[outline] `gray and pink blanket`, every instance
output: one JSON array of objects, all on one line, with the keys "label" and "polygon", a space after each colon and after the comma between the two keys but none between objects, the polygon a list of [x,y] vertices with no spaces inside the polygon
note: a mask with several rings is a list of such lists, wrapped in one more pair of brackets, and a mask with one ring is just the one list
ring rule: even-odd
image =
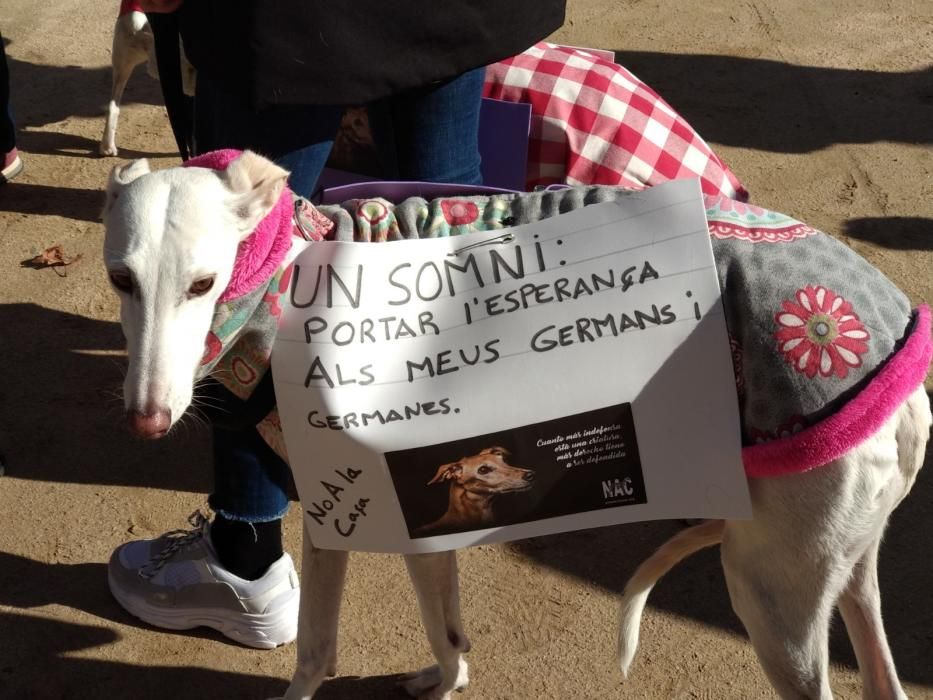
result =
[{"label": "gray and pink blanket", "polygon": [[[723,197],[706,196],[706,214],[723,297],[741,413],[744,464],[750,477],[776,476],[809,470],[834,460],[870,437],[916,387],[923,383],[933,354],[928,306],[912,310],[908,299],[881,273],[844,244],[788,216]],[[588,205],[630,197],[632,191],[614,187],[589,186],[552,191],[427,200],[412,197],[397,204],[373,197],[318,208],[286,191],[279,204],[241,246],[235,279],[223,294],[206,345],[202,376],[212,371],[236,396],[247,397],[267,369],[280,308],[279,298],[288,288],[290,270],[281,266],[293,235],[308,239],[375,242],[458,235],[472,231],[498,230],[545,219]],[[238,153],[223,150],[189,161],[188,165],[223,169]]]}]

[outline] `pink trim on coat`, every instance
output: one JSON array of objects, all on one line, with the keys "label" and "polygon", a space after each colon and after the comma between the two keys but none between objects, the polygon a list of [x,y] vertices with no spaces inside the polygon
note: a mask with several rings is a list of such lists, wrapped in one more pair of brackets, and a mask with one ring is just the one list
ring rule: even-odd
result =
[{"label": "pink trim on coat", "polygon": [[746,473],[749,477],[771,477],[804,472],[836,460],[871,437],[925,379],[933,353],[933,341],[931,337],[931,317],[929,305],[922,305],[917,309],[912,331],[901,349],[892,356],[862,391],[831,416],[791,436],[763,444],[743,448],[742,455]]}]

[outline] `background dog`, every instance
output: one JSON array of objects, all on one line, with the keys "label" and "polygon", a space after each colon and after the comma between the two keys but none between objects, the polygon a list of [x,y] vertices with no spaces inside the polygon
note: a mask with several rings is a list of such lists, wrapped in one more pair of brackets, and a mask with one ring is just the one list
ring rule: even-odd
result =
[{"label": "background dog", "polygon": [[417,529],[415,535],[424,536],[495,526],[495,519],[492,506],[494,498],[499,494],[530,489],[535,476],[532,470],[508,465],[505,461],[510,454],[502,447],[491,447],[482,450],[477,454],[440,466],[428,485],[449,482],[449,501],[447,511],[438,519]]},{"label": "background dog", "polygon": [[[127,83],[136,66],[146,62],[148,74],[155,79],[159,79],[153,33],[146,16],[139,8],[138,4],[132,0],[122,0],[118,16],[114,26],[112,49],[112,87],[105,125],[100,145],[100,154],[106,156],[116,156],[118,152],[116,141],[116,135],[122,97]],[[184,92],[188,95],[194,95],[195,72],[184,56],[184,52],[181,48],[181,56],[182,74],[181,79]]]}]

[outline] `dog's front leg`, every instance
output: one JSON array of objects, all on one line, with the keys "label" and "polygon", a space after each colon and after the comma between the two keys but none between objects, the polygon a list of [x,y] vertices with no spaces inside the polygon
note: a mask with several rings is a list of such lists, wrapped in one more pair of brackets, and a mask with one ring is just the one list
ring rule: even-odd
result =
[{"label": "dog's front leg", "polygon": [[339,612],[348,559],[348,552],[318,549],[313,546],[305,525],[303,536],[303,545],[296,671],[283,700],[310,700],[326,677],[336,675],[336,646]]},{"label": "dog's front leg", "polygon": [[417,596],[427,637],[438,664],[402,677],[401,684],[409,694],[422,700],[449,700],[451,691],[464,689],[468,683],[467,665],[461,654],[469,650],[469,642],[462,628],[460,613],[456,553],[451,551],[432,554],[408,555],[405,559]]}]

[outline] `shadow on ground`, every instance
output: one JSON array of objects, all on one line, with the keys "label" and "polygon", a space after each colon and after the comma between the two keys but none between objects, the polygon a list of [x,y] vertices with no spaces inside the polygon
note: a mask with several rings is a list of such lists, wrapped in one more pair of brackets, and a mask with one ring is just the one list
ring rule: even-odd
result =
[{"label": "shadow on ground", "polygon": [[[232,672],[199,667],[154,665],[145,660],[138,664],[77,658],[71,655],[82,650],[110,646],[121,642],[119,633],[107,627],[70,623],[29,614],[0,612],[0,638],[22,640],[26,643],[0,645],[0,697],[27,700],[85,700],[123,698],[162,700],[167,697],[191,697],[192,688],[210,698],[254,700],[282,695],[289,684],[286,679]],[[0,553],[0,580],[5,579],[0,590],[0,605],[29,608],[56,603],[67,605],[125,624],[132,619],[114,603],[107,592],[105,566],[100,564],[50,566]],[[316,700],[388,700],[408,697],[397,685],[398,675],[363,677],[347,676],[328,679],[315,696]],[[197,630],[174,632],[156,630],[134,622],[149,629],[149,634],[176,634],[207,639],[223,639],[219,634]],[[33,576],[16,589],[16,577],[20,575]],[[37,566],[50,578],[48,582],[34,575]],[[65,596],[45,595],[54,589]],[[254,652],[238,647],[245,657]],[[27,591],[41,581],[38,591]],[[13,584],[13,591],[6,589],[8,582]]]},{"label": "shadow on ground", "polygon": [[5,185],[0,191],[0,210],[28,215],[57,216],[69,219],[92,222],[100,221],[104,202],[102,189],[71,188],[14,181]]},{"label": "shadow on ground", "polygon": [[[7,54],[11,85],[11,99],[18,131],[17,138],[20,149],[27,152],[60,156],[98,156],[98,141],[79,136],[43,130],[48,125],[62,123],[74,117],[99,119],[102,134],[111,90],[111,71],[109,67],[87,68],[76,66],[52,66],[32,63],[14,58]],[[162,105],[162,97],[158,82],[147,75],[144,67],[139,65],[134,72],[124,93],[122,104],[138,103],[152,105]],[[174,153],[145,152],[121,149],[120,156],[126,158],[168,156]]]},{"label": "shadow on ground", "polygon": [[[20,131],[17,137],[19,148],[25,152],[67,157],[86,158],[98,157],[99,151],[99,141],[75,134],[32,129]],[[154,158],[177,155],[176,153],[145,151],[141,151],[127,148],[120,143],[118,133],[118,140],[119,150],[118,159],[110,159],[114,164],[127,159],[144,158]],[[103,116],[99,128],[103,129]]]},{"label": "shadow on ground", "polygon": [[[24,61],[11,56],[8,50],[7,57],[10,74],[12,103],[15,112],[14,117],[18,127],[37,127],[59,122],[74,117],[101,117],[101,129],[111,91],[111,71],[109,67],[86,68],[78,66],[54,66]],[[159,84],[147,75],[144,67],[140,66],[135,69],[124,93],[123,104],[136,103],[160,105],[162,100]]]},{"label": "shadow on ground", "polygon": [[25,329],[20,333],[0,333],[0,354],[6,366],[16,370],[4,373],[4,382],[0,389],[0,452],[4,453],[7,476],[61,483],[144,486],[173,490],[206,493],[210,486],[211,471],[208,448],[192,418],[188,420],[167,439],[143,443],[133,439],[123,426],[122,390],[124,341],[118,324],[91,319],[30,304],[0,304],[0,329]]},{"label": "shadow on ground", "polygon": [[288,684],[280,679],[240,673],[219,671],[187,666],[165,666],[142,662],[138,664],[77,658],[69,655],[82,650],[110,645],[119,641],[119,635],[110,629],[31,616],[0,613],[0,638],[34,640],[40,643],[32,647],[4,644],[0,651],[0,697],[27,700],[80,700],[96,698],[131,698],[142,700],[189,696],[193,687],[210,697],[250,700],[280,695]]},{"label": "shadow on ground", "polygon": [[110,594],[107,581],[107,564],[94,562],[73,564],[61,563],[45,563],[17,555],[0,552],[0,605],[23,610],[35,609],[48,605],[62,605],[114,623],[146,630],[149,635],[180,635],[184,637],[217,641],[239,649],[243,647],[210,628],[201,627],[190,630],[176,631],[156,628],[139,620],[124,610]]},{"label": "shadow on ground", "polygon": [[808,153],[839,143],[861,144],[882,141],[918,144],[933,144],[933,66],[918,71],[899,73],[801,66],[770,60],[711,55],[616,51],[616,60],[653,88],[708,141],[731,146],[785,153]]},{"label": "shadow on ground", "polygon": [[933,250],[933,219],[920,217],[871,217],[852,219],[846,222],[842,233],[846,236],[890,249],[920,251]]}]

